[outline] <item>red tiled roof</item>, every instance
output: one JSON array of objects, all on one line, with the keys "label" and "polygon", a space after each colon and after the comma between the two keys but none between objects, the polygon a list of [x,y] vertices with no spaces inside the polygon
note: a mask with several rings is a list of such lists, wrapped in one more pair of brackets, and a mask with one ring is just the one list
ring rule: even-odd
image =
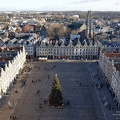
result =
[{"label": "red tiled roof", "polygon": [[16,47],[12,47],[12,50],[17,51],[24,49],[23,48],[21,45],[20,47],[18,46]]},{"label": "red tiled roof", "polygon": [[13,60],[13,58],[11,57],[5,57],[3,58],[4,57],[0,58],[0,62],[4,62],[9,60]]},{"label": "red tiled roof", "polygon": [[34,28],[32,27],[34,26],[27,25],[23,27],[26,29]]},{"label": "red tiled roof", "polygon": [[120,53],[103,53],[108,57],[120,57]]}]

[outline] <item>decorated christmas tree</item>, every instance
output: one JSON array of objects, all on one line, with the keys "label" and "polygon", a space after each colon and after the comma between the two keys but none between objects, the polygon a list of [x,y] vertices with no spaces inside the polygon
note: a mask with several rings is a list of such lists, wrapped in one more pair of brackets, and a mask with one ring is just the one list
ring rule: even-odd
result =
[{"label": "decorated christmas tree", "polygon": [[52,86],[52,88],[51,92],[49,96],[49,100],[48,105],[53,106],[63,106],[63,102],[62,91],[61,87],[57,74],[55,74],[54,80]]}]

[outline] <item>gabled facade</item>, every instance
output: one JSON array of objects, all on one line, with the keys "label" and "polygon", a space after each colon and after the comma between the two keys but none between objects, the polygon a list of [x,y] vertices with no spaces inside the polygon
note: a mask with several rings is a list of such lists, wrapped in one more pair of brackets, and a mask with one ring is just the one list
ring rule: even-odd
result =
[{"label": "gabled facade", "polygon": [[25,48],[25,50],[27,54],[27,56],[29,56],[33,58],[34,56],[35,51],[34,48],[34,44],[30,42],[27,41],[23,43],[23,45]]},{"label": "gabled facade", "polygon": [[114,100],[115,99],[118,106],[119,108],[120,106],[120,53],[116,53],[110,52],[112,53],[108,52],[110,53],[106,52],[100,52],[99,61],[99,65],[100,69],[105,77],[106,77],[106,82],[108,83],[109,87],[109,88],[114,96]]},{"label": "gabled facade", "polygon": [[63,44],[65,43],[64,42],[58,43],[60,42],[56,41],[55,45],[52,45],[52,43],[50,43],[47,45],[42,41],[37,45],[36,46],[36,56],[39,57],[44,57],[57,59],[58,58],[62,58],[77,59],[85,58],[87,59],[94,58],[98,58],[98,47],[96,43],[94,43],[94,46],[91,41],[89,45],[86,43],[83,45],[81,44],[79,40],[78,39],[78,43],[74,46],[71,40],[70,41],[68,45]]},{"label": "gabled facade", "polygon": [[27,54],[28,59],[29,58],[34,58],[34,56],[36,52],[36,44],[37,42],[40,38],[36,36],[35,38],[35,36],[31,36],[29,39],[24,42],[23,43],[24,48],[25,46],[25,50]]},{"label": "gabled facade", "polygon": [[[10,85],[14,80],[15,79],[17,74],[18,74],[20,69],[23,68],[23,64],[25,63],[26,59],[26,55],[24,47],[18,51],[8,51],[9,52],[4,54],[6,54],[6,57],[10,57],[12,56],[13,57],[12,59],[8,59],[6,62],[0,61],[0,100],[5,93],[6,95],[7,90],[9,89]],[[15,52],[15,56],[13,56],[12,55],[12,52]],[[8,56],[9,53],[10,56]]]}]

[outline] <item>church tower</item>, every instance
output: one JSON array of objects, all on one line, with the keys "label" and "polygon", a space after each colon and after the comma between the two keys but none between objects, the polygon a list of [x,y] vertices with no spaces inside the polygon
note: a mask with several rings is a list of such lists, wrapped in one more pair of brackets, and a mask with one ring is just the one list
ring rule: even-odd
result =
[{"label": "church tower", "polygon": [[87,25],[86,30],[86,36],[90,38],[91,40],[91,11],[88,11],[86,21],[86,27]]}]

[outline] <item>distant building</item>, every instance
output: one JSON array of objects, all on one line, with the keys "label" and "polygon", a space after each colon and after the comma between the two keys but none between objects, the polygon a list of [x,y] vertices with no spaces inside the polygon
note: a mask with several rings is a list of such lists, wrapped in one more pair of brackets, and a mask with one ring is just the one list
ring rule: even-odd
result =
[{"label": "distant building", "polygon": [[33,32],[38,33],[40,34],[41,28],[41,26],[35,26],[35,31]]},{"label": "distant building", "polygon": [[23,32],[29,33],[33,33],[34,31],[34,26],[29,25],[25,25],[24,27],[23,25]]},{"label": "distant building", "polygon": [[76,38],[79,38],[80,40],[80,35],[78,34],[70,34],[70,39],[73,40]]},{"label": "distant building", "polygon": [[3,38],[8,37],[8,32],[5,30],[0,30],[0,37]]},{"label": "distant building", "polygon": [[59,37],[59,41],[66,41],[66,37]]},{"label": "distant building", "polygon": [[5,43],[1,40],[0,41],[0,52],[4,51],[6,48],[6,47]]},{"label": "distant building", "polygon": [[27,54],[28,59],[29,58],[34,58],[36,51],[36,44],[39,39],[40,39],[36,34],[32,34],[27,40],[23,42],[23,46],[25,47],[25,50]]},{"label": "distant building", "polygon": [[36,42],[40,39],[38,35],[33,33],[29,34],[31,33],[20,33],[15,35],[16,38],[12,39],[8,39],[4,41],[5,40],[3,40],[5,44],[7,47],[7,48],[11,47],[15,47],[24,46],[25,50],[27,54],[27,57],[32,58],[34,58],[36,47]]},{"label": "distant building", "polygon": [[8,38],[13,39],[15,38],[15,32],[9,32],[8,37]]},{"label": "distant building", "polygon": [[79,15],[73,15],[74,18],[79,18]]}]

